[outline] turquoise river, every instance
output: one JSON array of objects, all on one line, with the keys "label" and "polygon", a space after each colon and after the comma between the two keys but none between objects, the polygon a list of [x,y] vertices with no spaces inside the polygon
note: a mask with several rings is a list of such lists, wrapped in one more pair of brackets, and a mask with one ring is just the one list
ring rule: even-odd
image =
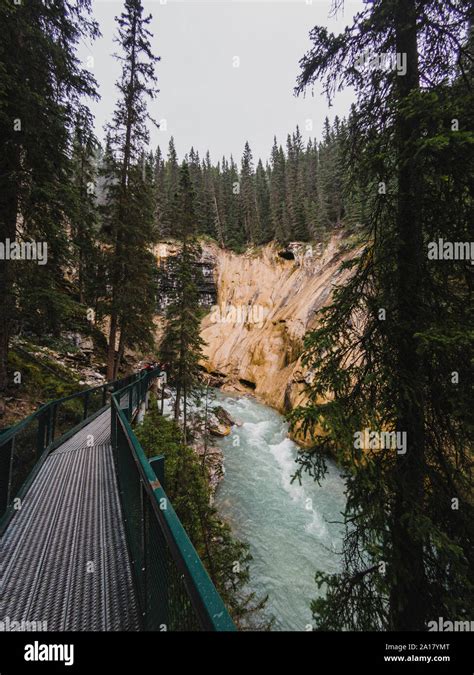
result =
[{"label": "turquoise river", "polygon": [[221,404],[239,424],[233,427],[231,435],[217,441],[224,454],[225,475],[217,490],[215,506],[231,525],[235,535],[249,544],[253,559],[250,565],[250,588],[258,593],[259,597],[268,594],[267,614],[275,617],[274,630],[305,631],[311,624],[310,601],[319,594],[313,578],[317,569],[329,572],[338,571],[343,530],[341,523],[341,512],[344,507],[344,484],[336,465],[330,461],[327,475],[320,486],[305,474],[302,484],[290,480],[297,466],[294,460],[298,446],[287,436],[288,425],[280,414],[249,396],[231,395],[217,390],[215,404]]}]

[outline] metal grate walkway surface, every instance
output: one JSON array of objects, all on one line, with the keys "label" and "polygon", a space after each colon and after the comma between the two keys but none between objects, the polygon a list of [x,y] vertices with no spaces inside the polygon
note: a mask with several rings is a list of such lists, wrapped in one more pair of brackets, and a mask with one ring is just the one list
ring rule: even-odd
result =
[{"label": "metal grate walkway surface", "polygon": [[24,498],[21,507],[14,515],[2,539],[2,555],[0,571],[0,617],[9,617],[10,621],[46,621],[46,629],[54,631],[81,631],[139,630],[137,603],[133,585],[110,441],[110,410],[106,410],[48,456]]}]

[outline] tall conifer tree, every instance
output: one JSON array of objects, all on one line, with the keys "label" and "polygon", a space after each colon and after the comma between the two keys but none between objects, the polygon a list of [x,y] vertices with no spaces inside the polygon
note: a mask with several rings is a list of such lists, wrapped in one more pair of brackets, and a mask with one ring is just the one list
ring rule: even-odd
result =
[{"label": "tall conifer tree", "polygon": [[[352,157],[367,204],[365,225],[368,243],[360,258],[352,261],[353,277],[335,293],[333,305],[322,312],[322,326],[306,338],[306,362],[314,373],[309,405],[293,415],[314,438],[314,450],[300,455],[301,464],[319,479],[325,469],[321,451],[332,449],[346,470],[348,496],[342,572],[334,575],[317,574],[318,583],[325,586],[326,596],[313,602],[313,612],[318,628],[426,630],[428,622],[441,616],[453,620],[470,619],[474,604],[472,501],[470,496],[472,412],[468,406],[469,335],[473,321],[465,314],[471,292],[465,262],[429,261],[426,244],[442,235],[455,242],[464,240],[473,193],[466,167],[472,167],[472,84],[467,68],[473,61],[466,38],[470,16],[466,3],[414,2],[410,0],[379,0],[355,17],[355,24],[338,37],[317,26],[312,32],[313,48],[301,61],[300,91],[321,77],[330,96],[338,86],[353,85],[360,95],[351,122]],[[405,59],[405,72],[375,68],[361,58],[368,49],[373,54],[394,53]],[[398,433],[399,443],[365,447],[359,435],[365,430]],[[450,86],[458,62],[461,66],[456,84]],[[462,129],[453,129],[451,119],[462,119]],[[312,433],[321,424],[325,434]],[[462,176],[458,167],[466,162]]]},{"label": "tall conifer tree", "polygon": [[86,0],[75,6],[70,3],[0,2],[0,22],[2,26],[2,39],[0,43],[0,89],[2,96],[0,114],[0,239],[14,241],[19,237],[48,243],[48,263],[39,267],[35,263],[4,260],[0,266],[0,414],[3,409],[3,397],[8,383],[7,360],[11,336],[21,321],[38,330],[58,332],[79,308],[73,306],[63,271],[72,259],[66,229],[67,217],[75,207],[71,198],[72,185],[71,156],[72,135],[77,116],[87,117],[87,110],[81,98],[85,95],[95,96],[95,83],[91,74],[81,67],[76,54],[79,40],[97,37],[99,28],[89,17],[90,2]]},{"label": "tall conifer tree", "polygon": [[186,440],[189,400],[196,395],[200,378],[199,362],[202,357],[202,347],[204,343],[200,336],[199,295],[198,287],[199,261],[201,257],[201,249],[196,239],[196,230],[195,197],[187,163],[183,161],[179,175],[179,186],[176,203],[177,207],[176,234],[180,247],[178,254],[171,261],[170,273],[173,275],[174,283],[166,313],[166,325],[160,348],[161,359],[168,364],[170,382],[175,388],[174,418],[178,421],[183,417],[183,432]]},{"label": "tall conifer tree", "polygon": [[[146,101],[156,95],[155,64],[160,59],[151,52],[149,25],[152,16],[143,16],[142,0],[125,0],[124,11],[116,18],[118,25],[117,41],[122,49],[122,73],[117,85],[120,95],[109,130],[111,138],[111,146],[116,156],[116,177],[109,185],[107,198],[106,219],[110,227],[109,281],[111,289],[107,368],[107,376],[110,380],[117,375],[125,348],[136,344],[137,339],[148,344],[152,341],[152,318],[154,310],[153,304],[145,304],[146,314],[144,328],[139,337],[134,331],[132,319],[135,313],[136,286],[140,283],[143,297],[152,297],[154,279],[153,270],[154,262],[150,252],[150,246],[154,237],[154,209],[149,207],[148,199],[141,199],[141,190],[147,191],[147,172],[145,149],[149,139],[147,122],[152,121],[147,112]],[[117,346],[118,334],[121,340]]]}]

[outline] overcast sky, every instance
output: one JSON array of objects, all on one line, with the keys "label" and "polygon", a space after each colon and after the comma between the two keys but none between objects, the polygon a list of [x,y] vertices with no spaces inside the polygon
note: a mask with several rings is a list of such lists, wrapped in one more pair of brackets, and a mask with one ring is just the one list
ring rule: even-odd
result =
[{"label": "overcast sky", "polygon": [[[287,136],[298,124],[305,140],[312,136],[320,137],[324,117],[345,116],[353,99],[352,91],[340,93],[331,109],[322,95],[295,98],[293,91],[299,70],[298,62],[310,45],[308,33],[314,25],[326,25],[335,33],[351,22],[353,14],[361,9],[362,1],[346,0],[344,13],[339,12],[336,19],[329,17],[332,1],[315,0],[144,0],[145,11],[152,14],[153,50],[162,60],[156,65],[160,92],[150,107],[150,112],[161,124],[161,130],[151,129],[151,143],[153,150],[158,144],[165,152],[171,135],[173,135],[180,160],[192,145],[203,156],[209,148],[212,162],[217,162],[224,154],[240,160],[245,140],[249,141],[254,158],[268,159],[274,136],[284,145]],[[117,95],[114,84],[119,75],[121,65],[111,56],[118,47],[112,40],[116,31],[114,17],[122,11],[122,2],[115,0],[94,0],[92,5],[103,36],[91,46],[81,45],[80,58],[93,57],[92,69],[99,85],[102,99],[91,107],[96,117],[97,134],[102,140],[104,124],[110,120]]]}]

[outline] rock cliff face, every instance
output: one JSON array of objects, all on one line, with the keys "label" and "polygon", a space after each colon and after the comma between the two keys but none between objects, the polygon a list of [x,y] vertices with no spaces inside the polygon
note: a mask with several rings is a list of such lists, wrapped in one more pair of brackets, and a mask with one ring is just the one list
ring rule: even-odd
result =
[{"label": "rock cliff face", "polygon": [[[213,243],[204,243],[202,260],[207,287],[202,289],[207,301],[203,305],[211,311],[203,318],[201,334],[205,342],[203,367],[213,376],[213,381],[225,390],[252,393],[265,403],[284,413],[306,401],[305,384],[310,376],[301,363],[304,335],[317,324],[316,312],[329,302],[334,285],[344,281],[349,272],[339,273],[340,262],[354,254],[345,250],[342,234],[336,234],[326,245],[290,244],[285,250],[273,243],[241,254],[223,250]],[[166,258],[174,256],[178,250],[172,242],[160,244],[156,254],[161,267],[167,266]],[[157,337],[160,332],[160,320],[157,316]],[[216,292],[211,289],[213,276]],[[210,298],[217,304],[210,305]]]},{"label": "rock cliff face", "polygon": [[329,301],[334,284],[343,281],[347,272],[339,273],[340,262],[351,255],[341,250],[341,235],[336,235],[323,247],[295,244],[283,250],[274,244],[240,255],[211,246],[206,253],[216,261],[214,271],[217,289],[217,304],[202,321],[202,337],[207,342],[205,368],[221,382],[224,389],[254,393],[259,399],[282,412],[286,412],[305,401],[305,380],[309,375],[302,366],[300,359],[305,333],[316,325],[315,313]]}]

